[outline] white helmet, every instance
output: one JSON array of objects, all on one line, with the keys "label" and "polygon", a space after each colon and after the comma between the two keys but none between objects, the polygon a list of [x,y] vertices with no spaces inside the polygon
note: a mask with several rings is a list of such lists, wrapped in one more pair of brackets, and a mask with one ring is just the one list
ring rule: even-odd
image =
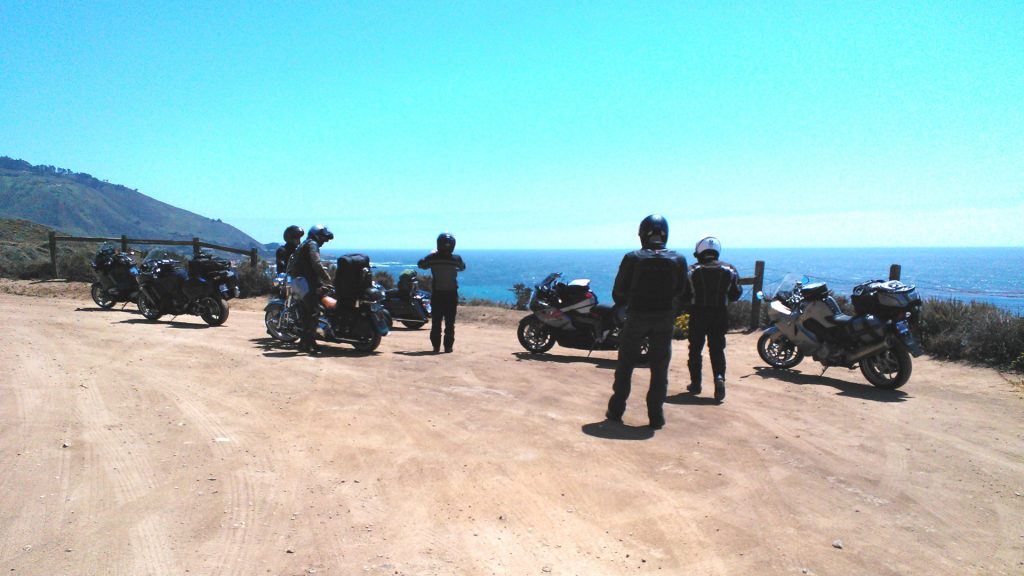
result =
[{"label": "white helmet", "polygon": [[700,240],[696,245],[694,253],[695,257],[700,258],[702,254],[709,251],[713,251],[717,257],[721,255],[722,248],[721,243],[715,236],[709,236]]}]

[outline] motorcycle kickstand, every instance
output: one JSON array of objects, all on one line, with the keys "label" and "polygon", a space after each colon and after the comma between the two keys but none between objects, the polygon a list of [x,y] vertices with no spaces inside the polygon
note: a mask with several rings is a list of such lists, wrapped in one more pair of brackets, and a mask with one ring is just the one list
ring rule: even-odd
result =
[{"label": "motorcycle kickstand", "polygon": [[825,366],[822,371],[819,377],[823,376],[825,373],[829,368],[829,366]]}]

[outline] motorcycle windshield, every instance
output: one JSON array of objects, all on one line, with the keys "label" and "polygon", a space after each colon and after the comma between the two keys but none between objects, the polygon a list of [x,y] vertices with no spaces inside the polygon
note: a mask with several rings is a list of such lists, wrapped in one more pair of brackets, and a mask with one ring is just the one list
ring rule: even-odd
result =
[{"label": "motorcycle windshield", "polygon": [[181,264],[182,260],[181,255],[166,249],[158,249],[148,252],[143,263],[148,264],[161,260],[173,260]]},{"label": "motorcycle windshield", "polygon": [[775,299],[786,300],[792,297],[797,288],[811,281],[807,277],[797,273],[787,273],[777,285],[772,293]]},{"label": "motorcycle windshield", "polygon": [[561,277],[561,272],[552,272],[538,285],[543,286],[548,286],[552,285],[555,281]]}]

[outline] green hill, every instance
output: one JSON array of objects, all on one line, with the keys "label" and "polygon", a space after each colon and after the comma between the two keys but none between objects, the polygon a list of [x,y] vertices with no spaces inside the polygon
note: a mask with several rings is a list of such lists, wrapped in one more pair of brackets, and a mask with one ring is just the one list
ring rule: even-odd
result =
[{"label": "green hill", "polygon": [[89,175],[51,166],[35,166],[24,161],[2,156],[0,160],[0,218],[21,219],[48,226],[72,235],[118,237],[123,234],[136,238],[188,240],[196,236],[206,242],[246,249],[254,247],[262,251],[267,250],[261,243],[231,225],[196,214],[154,199],[124,186],[106,182]]}]

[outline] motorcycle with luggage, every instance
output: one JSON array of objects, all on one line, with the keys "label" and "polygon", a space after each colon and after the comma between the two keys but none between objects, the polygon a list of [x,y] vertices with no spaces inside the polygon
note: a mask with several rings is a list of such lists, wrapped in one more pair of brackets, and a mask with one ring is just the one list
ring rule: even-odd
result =
[{"label": "motorcycle with luggage", "polygon": [[[913,329],[920,315],[921,302],[915,287],[898,281],[873,280],[854,287],[851,299],[856,314],[852,316],[844,314],[825,282],[811,282],[793,273],[783,279],[770,302],[767,312],[771,325],[764,330],[757,343],[758,354],[770,367],[782,369],[794,368],[808,355],[826,368],[837,366],[853,369],[859,367],[864,377],[874,386],[885,389],[898,389],[909,380],[912,370],[912,358],[922,354],[921,348],[914,336]],[[763,292],[757,296],[764,300]]]},{"label": "motorcycle with luggage", "polygon": [[95,303],[102,309],[109,309],[119,302],[129,303],[137,300],[139,287],[137,278],[139,271],[131,252],[123,252],[112,247],[104,247],[95,256],[91,265],[97,276],[98,282],[93,283],[91,287],[91,296]]},{"label": "motorcycle with luggage", "polygon": [[431,312],[430,293],[420,289],[417,272],[413,270],[405,270],[399,277],[396,287],[385,291],[384,306],[392,319],[400,322],[406,327],[412,329],[418,329],[425,325],[431,318]]},{"label": "motorcycle with luggage", "polygon": [[[326,342],[351,344],[356,350],[367,352],[375,350],[389,330],[383,305],[384,291],[380,285],[372,279],[369,257],[362,254],[348,254],[338,258],[333,287],[320,297],[321,312],[317,332],[317,339]],[[287,296],[272,299],[265,309],[265,324],[271,337],[282,342],[294,342],[301,337],[301,325],[299,302],[308,290],[305,279],[300,277],[292,278],[279,275],[275,280]]]},{"label": "motorcycle with luggage", "polygon": [[[549,351],[556,343],[567,348],[588,350],[588,354],[594,350],[618,350],[621,331],[625,321],[625,309],[599,304],[597,297],[590,289],[590,279],[577,279],[566,283],[561,281],[561,272],[550,273],[540,284],[535,286],[528,305],[532,313],[520,321],[517,333],[520,344],[530,353],[539,354]],[[641,358],[645,360],[650,345],[645,340],[641,346]]]},{"label": "motorcycle with luggage", "polygon": [[219,326],[227,320],[229,313],[228,300],[238,296],[239,290],[237,276],[229,261],[204,252],[194,257],[184,265],[175,254],[164,251],[157,251],[147,257],[140,268],[138,304],[140,312],[148,319],[155,320],[166,314],[177,315],[185,314],[198,315],[210,326]]}]

